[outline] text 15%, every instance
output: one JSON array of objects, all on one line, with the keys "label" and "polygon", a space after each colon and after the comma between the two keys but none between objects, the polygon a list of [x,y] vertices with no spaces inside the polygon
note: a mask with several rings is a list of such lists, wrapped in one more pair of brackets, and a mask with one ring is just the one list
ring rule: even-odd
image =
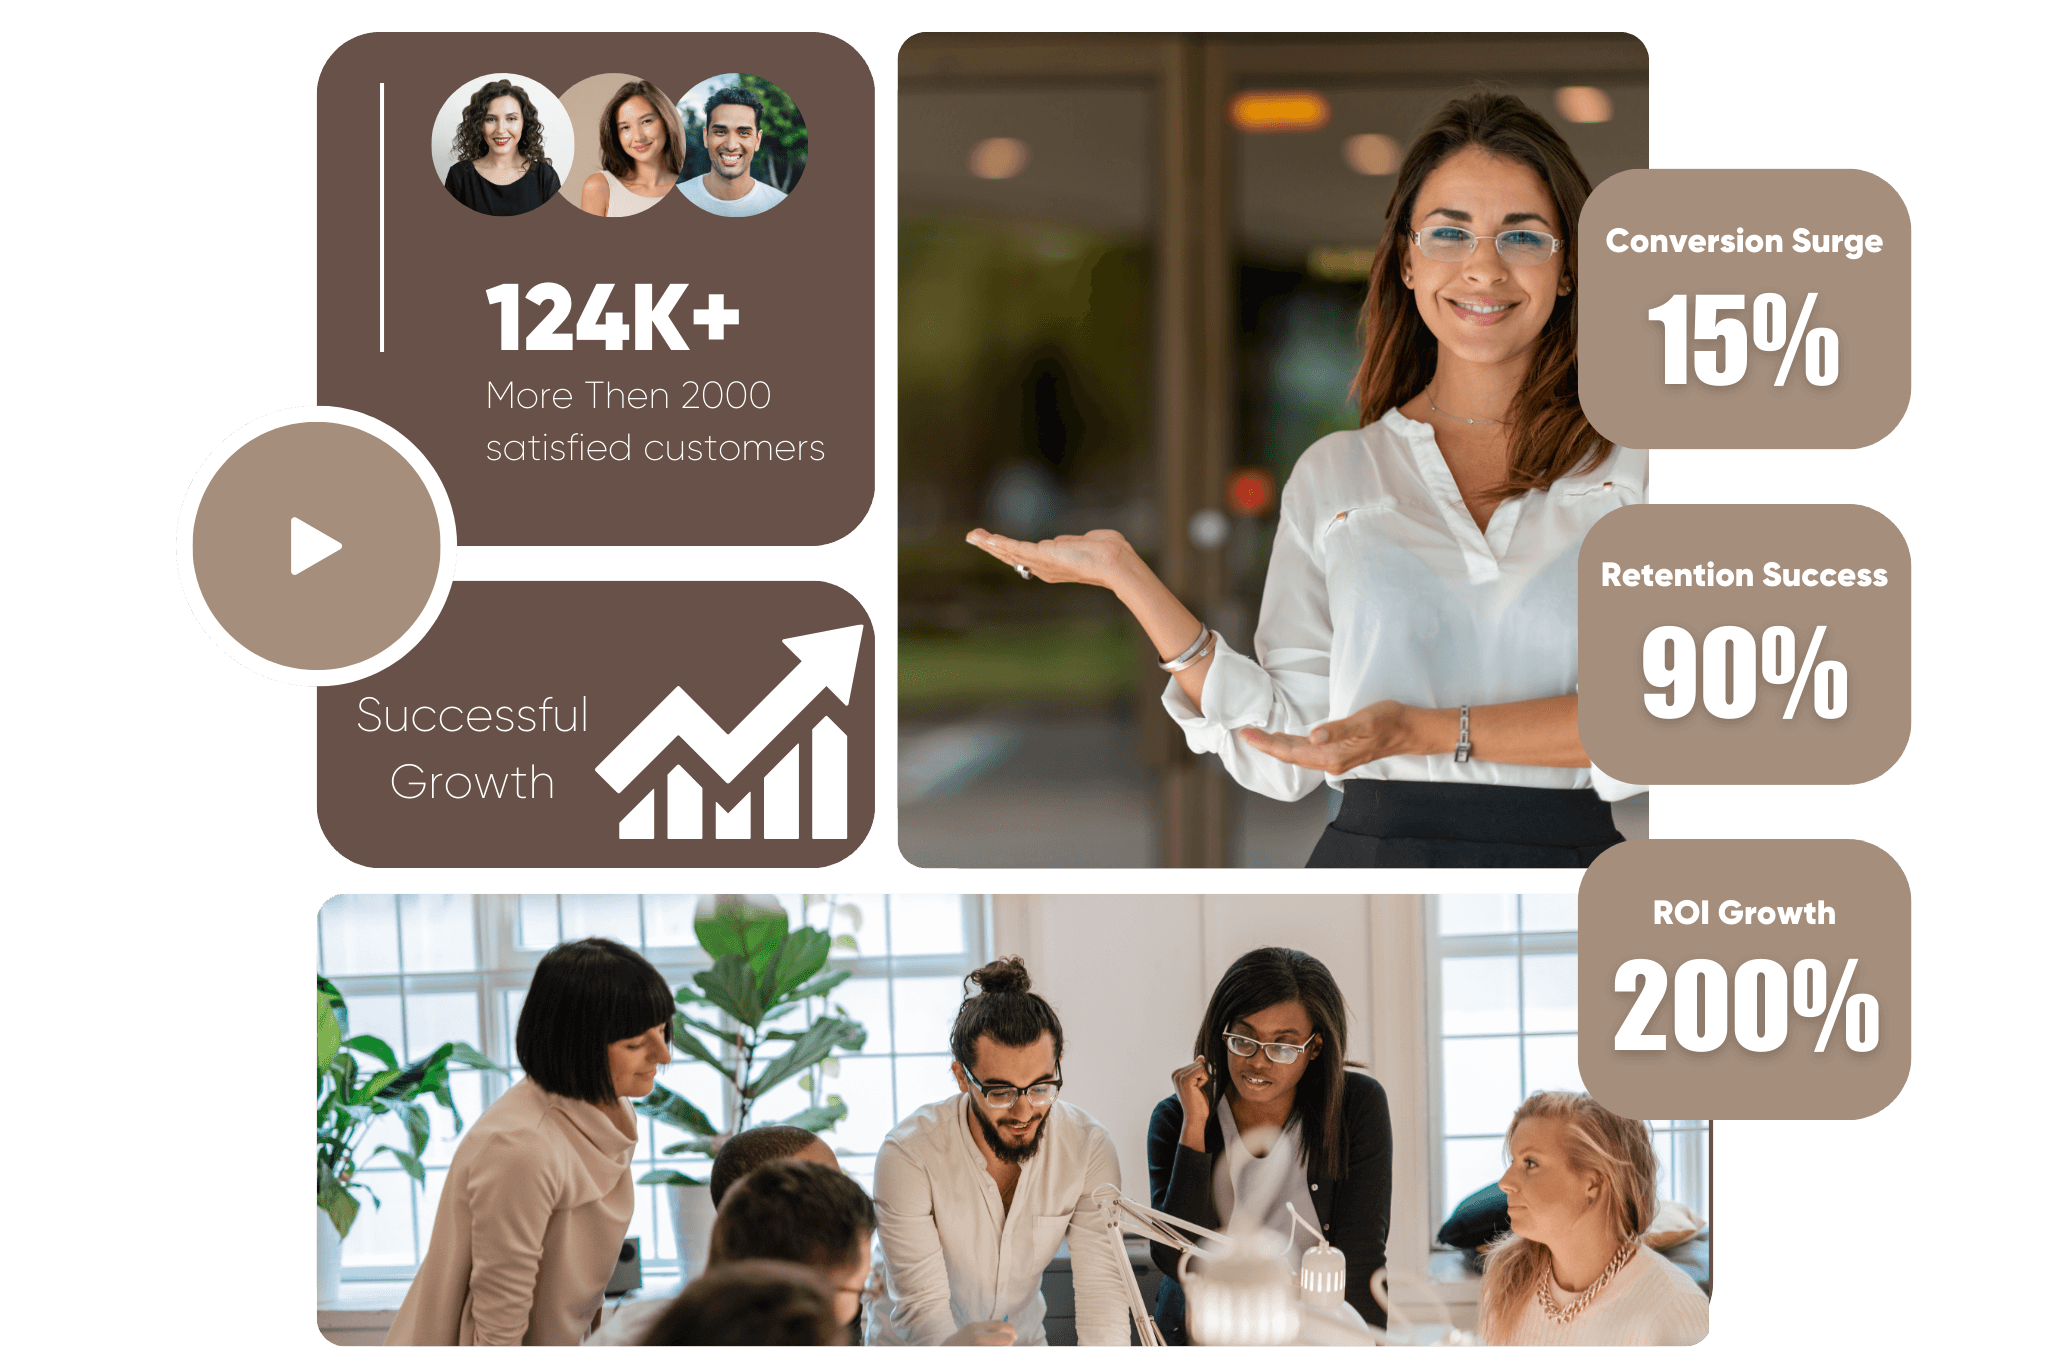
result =
[{"label": "text 15%", "polygon": [[[1830,328],[1807,328],[1819,295],[1809,292],[1788,338],[1787,330],[1788,304],[1781,294],[1765,293],[1757,295],[1752,306],[1744,294],[1703,294],[1692,296],[1694,317],[1691,340],[1724,342],[1719,351],[1711,347],[1692,351],[1691,371],[1706,385],[1719,387],[1736,385],[1746,374],[1749,345],[1763,352],[1785,352],[1772,385],[1783,387],[1803,346],[1806,381],[1819,388],[1834,384],[1839,376],[1840,346],[1838,335]],[[1663,384],[1687,384],[1687,295],[1675,294],[1646,314],[1650,320],[1663,325]],[[1722,313],[1737,313],[1749,307],[1752,326],[1746,330],[1741,317],[1723,317]]]}]

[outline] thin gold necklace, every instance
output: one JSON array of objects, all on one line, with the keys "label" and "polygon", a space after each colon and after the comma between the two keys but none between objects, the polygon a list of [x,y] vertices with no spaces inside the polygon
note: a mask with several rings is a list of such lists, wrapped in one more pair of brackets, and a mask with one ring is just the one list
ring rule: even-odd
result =
[{"label": "thin gold necklace", "polygon": [[1424,394],[1425,399],[1432,411],[1440,415],[1465,422],[1472,425],[1504,425],[1508,419],[1490,419],[1469,417],[1450,413],[1438,407],[1434,402],[1430,389],[1426,388]]},{"label": "thin gold necklace", "polygon": [[1624,1241],[1601,1275],[1567,1308],[1560,1308],[1550,1292],[1550,1282],[1554,1280],[1554,1268],[1546,1277],[1545,1282],[1538,1286],[1537,1296],[1546,1318],[1554,1324],[1562,1325],[1569,1324],[1585,1309],[1633,1256],[1638,1243],[1631,1241]]}]

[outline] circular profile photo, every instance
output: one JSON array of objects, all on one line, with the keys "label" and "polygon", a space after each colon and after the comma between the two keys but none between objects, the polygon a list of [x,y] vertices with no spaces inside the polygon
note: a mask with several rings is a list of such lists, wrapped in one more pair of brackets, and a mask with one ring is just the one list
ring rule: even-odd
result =
[{"label": "circular profile photo", "polygon": [[699,82],[684,95],[682,113],[689,150],[682,171],[681,196],[698,209],[718,216],[747,217],[770,211],[794,191],[805,169],[808,152],[807,127],[795,103],[779,86],[756,75],[728,72]]},{"label": "circular profile photo", "polygon": [[653,208],[674,190],[682,174],[685,142],[676,104],[650,81],[629,74],[609,73],[584,78],[563,93],[562,101],[580,135],[578,153],[564,179],[573,202],[592,216],[615,218],[633,216]]},{"label": "circular profile photo", "polygon": [[514,73],[494,73],[477,78],[452,93],[443,104],[433,126],[433,165],[449,194],[472,211],[492,216],[512,216],[530,212],[553,198],[563,185],[560,170],[574,155],[576,139],[562,101],[538,82]]}]

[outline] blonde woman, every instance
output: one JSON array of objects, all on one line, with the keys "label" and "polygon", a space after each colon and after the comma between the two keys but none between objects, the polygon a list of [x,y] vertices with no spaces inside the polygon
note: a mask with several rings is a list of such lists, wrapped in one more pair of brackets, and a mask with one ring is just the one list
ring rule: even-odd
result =
[{"label": "blonde woman", "polygon": [[1508,1130],[1509,1168],[1498,1183],[1507,1196],[1512,1232],[1488,1248],[1481,1294],[1480,1335],[1488,1345],[1545,1346],[1631,1346],[1692,1345],[1707,1334],[1707,1298],[1687,1275],[1641,1241],[1656,1214],[1656,1159],[1645,1123],[1613,1114],[1583,1093],[1535,1092],[1517,1110]]}]

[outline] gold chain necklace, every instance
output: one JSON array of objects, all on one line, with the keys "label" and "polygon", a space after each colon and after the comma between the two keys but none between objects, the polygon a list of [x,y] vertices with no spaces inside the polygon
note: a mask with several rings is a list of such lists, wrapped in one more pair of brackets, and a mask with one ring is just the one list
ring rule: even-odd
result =
[{"label": "gold chain necklace", "polygon": [[1550,1283],[1554,1281],[1554,1270],[1546,1277],[1546,1281],[1537,1288],[1537,1299],[1547,1319],[1557,1325],[1569,1324],[1590,1304],[1599,1293],[1631,1259],[1638,1245],[1635,1241],[1624,1241],[1601,1275],[1567,1308],[1560,1308],[1550,1292]]},{"label": "gold chain necklace", "polygon": [[1426,388],[1423,395],[1431,410],[1439,415],[1464,422],[1470,425],[1505,425],[1508,419],[1492,419],[1468,417],[1463,415],[1450,413],[1438,407],[1434,402],[1430,389]]}]

